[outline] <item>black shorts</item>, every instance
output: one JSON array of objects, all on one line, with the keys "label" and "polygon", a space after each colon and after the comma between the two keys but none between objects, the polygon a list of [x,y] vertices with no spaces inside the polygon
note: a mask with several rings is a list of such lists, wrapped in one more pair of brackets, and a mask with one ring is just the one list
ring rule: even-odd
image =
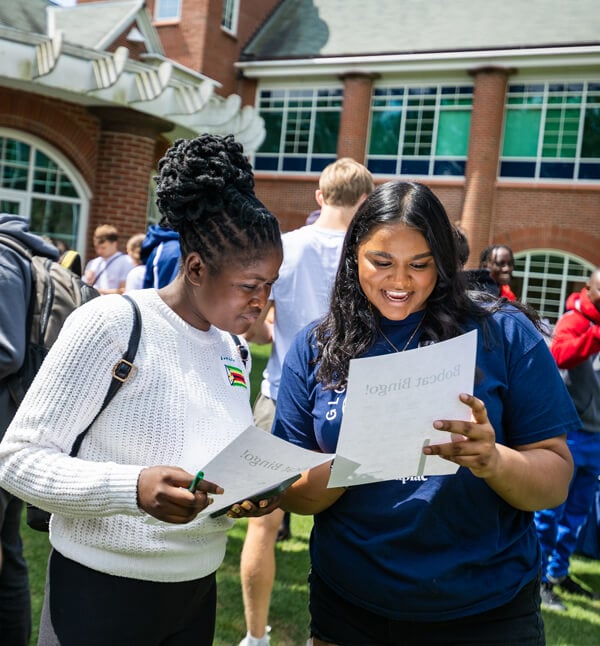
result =
[{"label": "black shorts", "polygon": [[386,618],[347,601],[330,588],[313,570],[309,575],[311,627],[311,635],[325,642],[342,646],[464,646],[468,645],[477,646],[491,645],[500,646],[545,646],[544,628],[540,607],[539,587],[539,578],[524,586],[514,599],[501,607],[478,614],[452,620],[436,622],[422,622],[400,621]]}]

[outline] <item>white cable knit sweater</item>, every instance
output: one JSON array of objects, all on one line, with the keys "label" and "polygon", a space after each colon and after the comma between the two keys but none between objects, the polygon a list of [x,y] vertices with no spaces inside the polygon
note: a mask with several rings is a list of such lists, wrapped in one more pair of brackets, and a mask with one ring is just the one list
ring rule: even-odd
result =
[{"label": "white cable knit sweater", "polygon": [[[144,580],[172,582],[201,578],[216,570],[224,556],[227,531],[233,522],[226,518],[197,520],[182,525],[159,522],[139,510],[136,501],[138,475],[144,467],[155,465],[181,466],[193,474],[253,421],[249,401],[249,379],[231,335],[213,327],[205,333],[188,325],[151,289],[129,293],[141,308],[142,334],[135,362],[137,372],[119,391],[88,432],[76,459],[68,456],[76,436],[90,423],[102,403],[110,382],[112,367],[126,349],[132,325],[131,305],[118,295],[101,296],[72,313],[45,361],[0,446],[0,485],[19,497],[53,513],[50,536],[53,547],[68,558],[101,572]],[[226,366],[235,366],[244,372],[247,388],[231,383]]]}]

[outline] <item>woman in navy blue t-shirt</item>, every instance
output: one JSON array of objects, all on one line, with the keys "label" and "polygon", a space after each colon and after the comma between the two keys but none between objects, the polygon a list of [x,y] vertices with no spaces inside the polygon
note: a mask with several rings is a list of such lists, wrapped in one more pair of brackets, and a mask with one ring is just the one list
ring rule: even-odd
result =
[{"label": "woman in navy blue t-shirt", "polygon": [[[344,407],[349,359],[391,353],[445,340],[476,328],[478,335],[475,393],[460,395],[460,400],[471,409],[471,421],[439,420],[433,427],[448,436],[448,442],[423,448],[425,455],[436,454],[460,466],[455,475],[410,478],[328,490],[329,465],[308,472],[286,492],[281,506],[293,512],[316,515],[311,544],[310,602],[312,643],[345,645],[450,644],[545,644],[539,601],[540,554],[532,519],[532,511],[556,506],[565,499],[573,466],[564,435],[579,426],[578,418],[536,322],[537,317],[524,306],[470,293],[460,272],[455,232],[441,203],[427,187],[417,183],[391,182],[377,188],[359,209],[347,233],[329,311],[323,320],[301,331],[285,359],[273,431],[278,436],[314,451],[335,452]],[[463,442],[450,442],[450,432],[466,436]],[[363,429],[376,440],[377,428]]]}]

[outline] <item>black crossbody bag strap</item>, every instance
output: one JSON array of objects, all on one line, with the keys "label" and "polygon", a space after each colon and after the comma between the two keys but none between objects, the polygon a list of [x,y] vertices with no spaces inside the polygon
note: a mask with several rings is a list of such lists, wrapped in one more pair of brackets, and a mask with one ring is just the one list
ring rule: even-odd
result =
[{"label": "black crossbody bag strap", "polygon": [[130,303],[133,310],[133,325],[129,341],[128,346],[122,358],[113,367],[111,383],[101,407],[87,427],[79,434],[74,442],[69,455],[74,458],[79,450],[85,436],[100,414],[104,410],[115,395],[118,390],[129,378],[133,372],[133,364],[137,351],[141,334],[141,316],[139,308],[133,299],[126,295],[122,296]]},{"label": "black crossbody bag strap", "polygon": [[242,343],[238,336],[230,332],[230,334],[235,343],[239,353],[241,359],[245,367],[247,366],[247,362],[249,357],[249,353],[248,348],[244,345]]}]

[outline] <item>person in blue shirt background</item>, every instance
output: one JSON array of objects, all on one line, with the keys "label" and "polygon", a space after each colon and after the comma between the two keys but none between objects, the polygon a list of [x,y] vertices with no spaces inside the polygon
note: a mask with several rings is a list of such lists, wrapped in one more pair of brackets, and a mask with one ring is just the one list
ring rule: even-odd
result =
[{"label": "person in blue shirt background", "polygon": [[[536,314],[524,305],[469,292],[460,268],[456,236],[442,204],[428,187],[417,183],[391,182],[378,187],[360,207],[346,235],[330,309],[323,319],[299,332],[284,361],[273,434],[308,449],[335,453],[343,414],[349,362],[354,358],[387,354],[449,339],[476,328],[478,334],[475,392],[460,394],[460,400],[471,409],[471,421],[439,420],[432,425],[449,440],[423,449],[426,455],[438,455],[460,466],[454,475],[411,478],[328,490],[329,464],[306,472],[284,495],[281,507],[295,513],[315,515],[311,541],[310,604],[312,644],[490,644],[544,645],[545,641],[540,605],[540,551],[533,522],[533,511],[560,504],[566,497],[573,466],[565,434],[579,427],[579,419],[542,335]],[[464,435],[463,441],[450,441],[449,433]],[[377,428],[364,429],[376,442]]]}]

